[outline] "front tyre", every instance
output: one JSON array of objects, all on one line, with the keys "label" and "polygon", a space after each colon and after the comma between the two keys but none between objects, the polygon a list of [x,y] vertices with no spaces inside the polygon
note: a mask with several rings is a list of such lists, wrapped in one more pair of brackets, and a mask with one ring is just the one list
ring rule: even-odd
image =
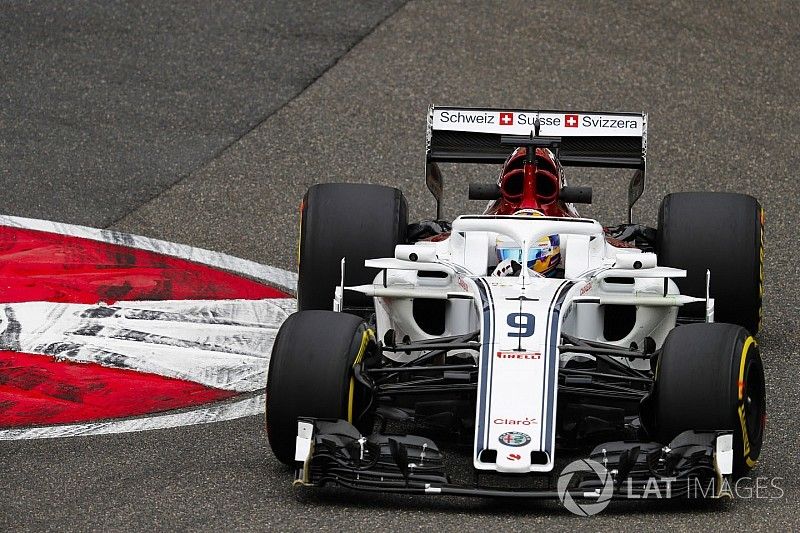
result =
[{"label": "front tyre", "polygon": [[295,443],[298,417],[332,418],[353,421],[363,407],[363,392],[353,378],[352,368],[374,347],[374,334],[358,316],[330,311],[311,310],[294,313],[283,322],[275,341],[269,365],[267,384],[266,423],[269,443],[277,459],[288,466],[294,464]]},{"label": "front tyre", "polygon": [[663,345],[656,370],[655,381],[655,426],[659,442],[667,443],[685,430],[724,430],[734,432],[734,456],[733,473],[736,478],[743,476],[756,464],[762,446],[766,413],[765,382],[762,362],[756,341],[742,328],[732,324],[711,323],[680,326],[670,332]]}]

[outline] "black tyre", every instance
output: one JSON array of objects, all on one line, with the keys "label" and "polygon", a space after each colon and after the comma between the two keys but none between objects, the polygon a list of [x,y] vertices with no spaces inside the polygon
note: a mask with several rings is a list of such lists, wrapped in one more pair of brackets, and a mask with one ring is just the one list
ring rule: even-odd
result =
[{"label": "black tyre", "polygon": [[305,311],[291,314],[282,325],[275,340],[269,367],[267,385],[266,421],[269,443],[277,459],[286,464],[293,464],[298,417],[333,418],[351,421],[363,404],[360,393],[352,376],[352,366],[363,358],[372,341],[372,330],[357,316],[329,311]]},{"label": "black tyre", "polygon": [[[363,266],[364,259],[394,256],[394,246],[405,242],[407,227],[407,203],[401,191],[395,188],[365,184],[321,184],[310,187],[304,198],[301,211],[301,227],[298,254],[298,310],[332,309],[335,287],[340,283],[340,260],[346,258],[346,285],[355,285],[371,283],[377,272]],[[348,291],[345,295],[345,306],[369,309],[373,307],[372,299]]]},{"label": "black tyre", "polygon": [[754,466],[759,456],[763,440],[766,408],[764,371],[757,344],[744,328],[732,324],[712,323],[681,326],[671,331],[665,340],[656,371],[655,424],[659,442],[667,443],[685,430],[731,430],[734,436],[734,475],[739,478]]},{"label": "black tyre", "polygon": [[[700,297],[705,296],[705,278],[707,268],[711,271],[710,295],[715,299],[715,321],[738,324],[755,334],[760,330],[762,311],[763,277],[763,210],[755,198],[743,194],[725,193],[687,192],[667,195],[663,200],[659,212],[657,246],[660,265],[687,269],[687,278],[675,280],[683,294]],[[698,303],[682,307],[680,315],[698,318],[705,316],[703,304]]]}]

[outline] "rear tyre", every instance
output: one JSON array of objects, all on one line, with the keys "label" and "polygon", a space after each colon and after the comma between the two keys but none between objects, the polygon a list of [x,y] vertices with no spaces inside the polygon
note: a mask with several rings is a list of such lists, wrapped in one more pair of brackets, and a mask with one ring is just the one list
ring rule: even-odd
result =
[{"label": "rear tyre", "polygon": [[[756,334],[760,328],[762,313],[763,275],[763,210],[756,199],[747,195],[731,193],[688,192],[667,195],[663,200],[659,211],[657,245],[659,264],[687,270],[687,277],[674,279],[683,294],[699,297],[705,296],[705,278],[707,268],[711,271],[710,296],[715,299],[715,317],[717,321],[737,324]],[[702,318],[705,312],[702,302],[681,307],[681,317]]]},{"label": "rear tyre", "polygon": [[[395,188],[368,184],[321,184],[310,187],[302,202],[300,240],[298,254],[298,310],[332,309],[335,288],[340,282],[340,260],[346,258],[346,285],[357,285],[371,283],[376,275],[376,270],[364,267],[364,259],[394,256],[394,247],[405,242],[408,222],[407,203],[401,191]],[[349,291],[344,299],[346,307],[361,308],[367,311],[374,307],[372,299]]]},{"label": "rear tyre", "polygon": [[766,408],[764,371],[757,344],[744,328],[731,324],[712,323],[681,326],[671,331],[664,342],[656,371],[655,417],[654,421],[659,442],[667,443],[685,430],[726,430],[734,432],[734,477],[741,477],[755,465],[760,453],[763,440]]},{"label": "rear tyre", "polygon": [[283,322],[275,341],[269,366],[267,385],[266,422],[269,443],[277,459],[286,465],[294,464],[295,441],[297,433],[297,418],[301,416],[342,419],[352,422],[363,407],[362,392],[353,378],[352,366],[359,362],[371,348],[373,333],[359,317],[350,314],[313,310],[294,313]]}]

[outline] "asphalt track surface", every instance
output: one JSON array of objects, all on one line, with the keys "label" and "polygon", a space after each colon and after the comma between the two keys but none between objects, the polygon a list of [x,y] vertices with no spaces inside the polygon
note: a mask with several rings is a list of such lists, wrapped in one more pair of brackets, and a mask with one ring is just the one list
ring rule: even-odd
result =
[{"label": "asphalt track surface", "polygon": [[[571,529],[616,530],[797,530],[800,525],[798,386],[800,372],[797,241],[799,112],[796,84],[800,76],[800,8],[797,3],[721,4],[678,2],[663,6],[635,3],[408,3],[404,5],[299,3],[292,6],[198,2],[183,5],[155,3],[143,6],[74,4],[68,11],[43,4],[0,6],[0,208],[3,212],[118,229],[221,251],[292,270],[299,198],[310,184],[332,180],[392,184],[406,191],[413,219],[430,216],[434,207],[422,178],[426,108],[430,104],[647,111],[649,115],[649,183],[634,218],[654,225],[659,201],[668,192],[687,190],[739,191],[758,196],[766,210],[765,326],[759,337],[767,375],[769,411],[766,440],[756,475],[777,480],[783,494],[773,489],[719,507],[660,502],[615,504],[589,521],[571,515],[556,503],[503,503],[488,500],[379,496],[327,491],[301,502],[293,498],[289,473],[271,457],[261,418],[146,433],[0,444],[0,529],[64,529],[489,530]],[[594,186],[596,203],[581,213],[611,224],[624,218],[625,174],[570,171],[571,183]],[[446,168],[448,216],[482,207],[466,200],[466,182],[493,174],[494,169]]]}]

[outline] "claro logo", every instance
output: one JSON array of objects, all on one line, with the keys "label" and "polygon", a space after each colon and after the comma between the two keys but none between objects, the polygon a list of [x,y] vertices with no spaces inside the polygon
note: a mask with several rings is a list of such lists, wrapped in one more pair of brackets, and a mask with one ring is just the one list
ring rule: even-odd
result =
[{"label": "claro logo", "polygon": [[492,420],[493,424],[502,425],[519,425],[528,426],[537,424],[536,419],[532,417],[516,418],[509,418],[500,417]]}]

